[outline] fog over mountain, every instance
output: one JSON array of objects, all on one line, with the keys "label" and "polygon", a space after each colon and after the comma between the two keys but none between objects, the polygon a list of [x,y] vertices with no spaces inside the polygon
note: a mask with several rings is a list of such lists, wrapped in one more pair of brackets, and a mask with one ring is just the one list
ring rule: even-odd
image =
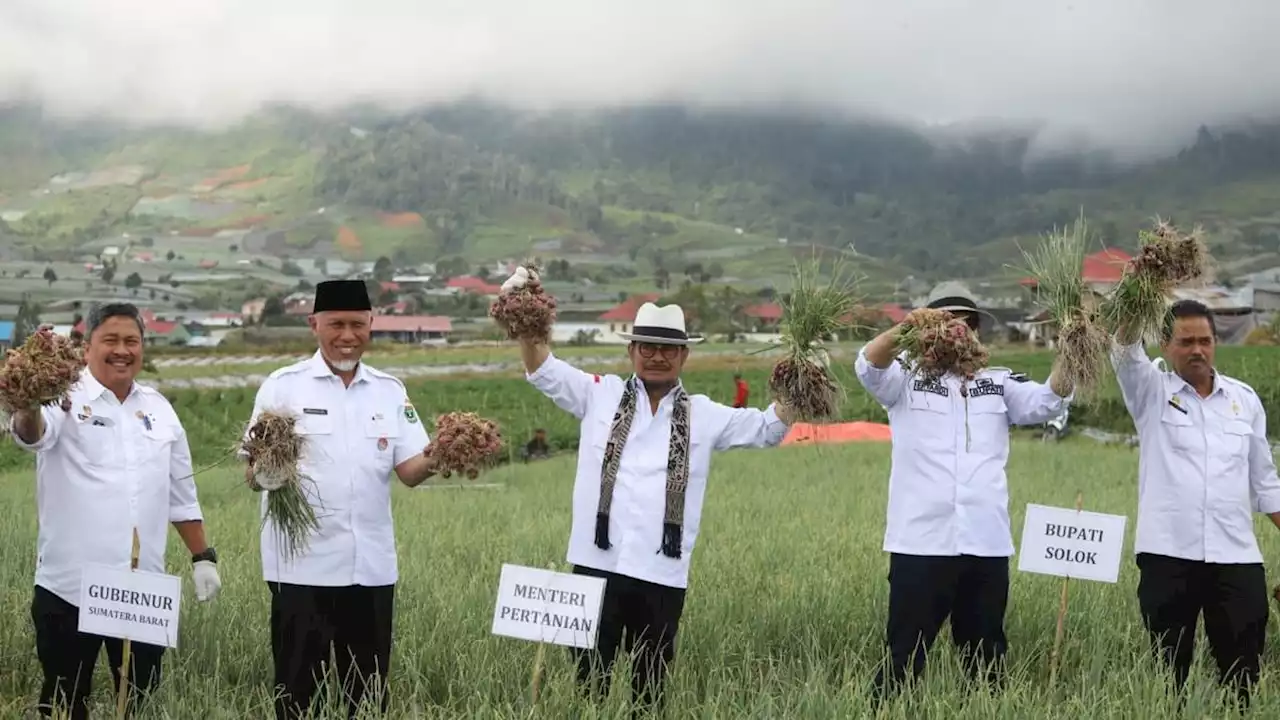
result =
[{"label": "fog over mountain", "polygon": [[628,0],[315,0],[6,0],[0,4],[0,102],[36,102],[50,115],[218,128],[274,102],[325,110],[363,101],[399,111],[473,96],[532,109],[603,108],[636,103],[675,102],[696,106],[813,110],[923,124],[1015,123],[1040,127],[1037,152],[1088,145],[1136,158],[1162,153],[1193,140],[1197,126],[1280,116],[1280,46],[1269,36],[1280,23],[1280,3],[1252,0],[1213,4],[1194,0],[897,0],[893,2],[852,0],[653,0],[641,3]]}]

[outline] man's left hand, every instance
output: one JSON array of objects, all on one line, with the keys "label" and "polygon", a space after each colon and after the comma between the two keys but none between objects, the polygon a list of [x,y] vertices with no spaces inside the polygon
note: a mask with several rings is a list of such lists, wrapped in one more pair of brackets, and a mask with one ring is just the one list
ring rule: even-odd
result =
[{"label": "man's left hand", "polygon": [[192,577],[196,593],[196,597],[199,602],[205,602],[215,597],[220,591],[221,583],[216,564],[207,560],[202,560],[193,564]]}]

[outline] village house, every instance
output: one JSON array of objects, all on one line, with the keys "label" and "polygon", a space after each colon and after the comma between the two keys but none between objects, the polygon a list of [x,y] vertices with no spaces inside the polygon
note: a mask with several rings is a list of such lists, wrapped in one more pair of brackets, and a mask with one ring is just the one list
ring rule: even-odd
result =
[{"label": "village house", "polygon": [[313,294],[306,292],[296,292],[287,296],[282,299],[285,314],[293,316],[306,316],[311,314],[314,302]]},{"label": "village house", "polygon": [[471,293],[483,295],[490,299],[496,299],[501,291],[501,286],[492,284],[481,278],[473,276],[460,276],[449,279],[446,283],[446,290],[454,294]]},{"label": "village house", "polygon": [[[144,324],[145,330],[143,340],[145,345],[156,346],[186,346],[193,335],[185,325],[177,321],[160,319],[149,309],[144,309],[140,311]],[[84,334],[86,328],[85,321],[81,320],[73,326],[72,331],[77,333]]]},{"label": "village house", "polygon": [[13,321],[0,321],[0,350],[6,350],[12,347],[14,340],[14,335],[16,328],[16,323]]},{"label": "village house", "polygon": [[260,322],[266,303],[266,298],[256,298],[244,302],[241,307],[241,317],[243,322],[251,323],[255,324]]},{"label": "village house", "polygon": [[648,302],[657,302],[662,296],[658,293],[647,293],[639,295],[633,295],[599,316],[598,321],[608,327],[608,333],[630,333],[636,316],[641,305]]},{"label": "village house", "polygon": [[416,315],[375,315],[372,320],[371,333],[372,339],[401,343],[424,344],[445,344],[453,330],[451,318],[441,316]]}]

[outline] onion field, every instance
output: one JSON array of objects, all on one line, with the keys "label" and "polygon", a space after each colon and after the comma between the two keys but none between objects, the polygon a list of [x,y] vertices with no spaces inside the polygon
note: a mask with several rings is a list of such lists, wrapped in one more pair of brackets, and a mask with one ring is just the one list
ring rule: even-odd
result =
[{"label": "onion field", "polygon": [[[887,600],[887,557],[881,552],[890,450],[880,443],[737,450],[716,456],[669,691],[668,718],[873,717],[868,692],[881,651]],[[423,419],[451,410],[474,410],[503,423],[513,450],[541,426],[561,454],[542,462],[506,464],[472,481],[414,490],[396,486],[393,501],[401,569],[391,683],[391,718],[629,718],[623,682],[603,706],[588,706],[576,697],[567,650],[549,646],[538,699],[530,692],[537,645],[490,634],[498,577],[503,563],[564,569],[577,425],[515,374],[410,380],[411,394]],[[879,718],[1170,718],[1179,712],[1148,652],[1135,597],[1137,574],[1130,555],[1136,506],[1137,453],[1075,436],[1055,445],[1015,439],[1009,470],[1014,538],[1018,545],[1026,503],[1071,507],[1081,490],[1085,509],[1130,516],[1119,583],[1073,582],[1057,684],[1048,683],[1061,580],[1011,569],[1009,686],[999,695],[964,689],[945,626],[922,685],[883,708]],[[195,603],[187,556],[174,532],[170,534],[169,570],[185,579],[180,647],[166,656],[163,687],[138,718],[264,718],[270,716],[269,598],[257,555],[258,497],[246,489],[232,459],[197,475],[210,541],[220,550],[223,593],[206,606]],[[29,616],[37,530],[31,462],[5,441],[0,510],[8,519],[0,543],[0,658],[0,717],[23,717],[35,703],[40,677]],[[198,467],[215,464],[229,452],[253,405],[252,387],[215,391],[176,391],[170,395],[189,432]],[[687,372],[687,386],[726,402],[733,396],[732,372],[740,369],[752,386],[752,405],[762,406],[767,365],[756,360],[713,360]],[[1202,637],[1182,716],[1228,718]],[[1280,717],[1280,649],[1273,633],[1251,716]],[[1224,352],[1223,369],[1259,386],[1274,375],[1271,351]],[[875,408],[844,368],[847,417],[876,420]],[[995,360],[1044,379],[1049,356],[1021,354]],[[1256,526],[1268,562],[1280,561],[1280,534],[1260,515]],[[104,653],[94,682],[104,718],[112,701]]]}]

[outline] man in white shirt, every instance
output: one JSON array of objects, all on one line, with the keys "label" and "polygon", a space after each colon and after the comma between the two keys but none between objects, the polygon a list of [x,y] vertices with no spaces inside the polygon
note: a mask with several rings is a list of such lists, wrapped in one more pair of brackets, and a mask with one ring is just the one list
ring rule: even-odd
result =
[{"label": "man in white shirt", "polygon": [[[381,712],[388,710],[387,679],[392,646],[394,593],[398,570],[390,499],[392,470],[407,487],[415,487],[434,474],[433,462],[423,455],[430,440],[401,380],[360,362],[371,335],[372,308],[363,280],[336,280],[317,284],[310,325],[319,345],[313,357],[272,372],[257,393],[250,427],[262,411],[288,412],[298,417],[297,429],[305,443],[300,469],[312,483],[303,489],[316,512],[319,528],[312,533],[303,552],[291,558],[281,552],[275,527],[266,516],[267,498],[262,499],[264,522],[260,538],[263,575],[272,595],[271,626],[277,719],[305,717],[310,703],[324,704],[324,688],[317,681],[333,650],[351,718],[363,703],[376,699]],[[257,490],[250,457],[245,480]]]},{"label": "man in white shirt", "polygon": [[1181,301],[1172,304],[1163,329],[1163,352],[1172,371],[1161,371],[1147,358],[1141,339],[1126,327],[1118,333],[1112,359],[1122,394],[1139,434],[1139,504],[1134,546],[1140,577],[1137,600],[1156,653],[1172,666],[1177,687],[1181,690],[1189,673],[1199,615],[1203,612],[1206,635],[1223,683],[1235,685],[1242,703],[1249,703],[1249,687],[1257,681],[1269,612],[1264,564],[1254,533],[1253,512],[1265,513],[1280,528],[1280,487],[1266,430],[1266,415],[1262,402],[1251,387],[1214,369],[1216,331],[1211,312],[1201,302]]},{"label": "man in white shirt", "polygon": [[[1008,512],[1007,467],[1010,425],[1038,425],[1058,415],[1071,398],[1071,389],[1055,369],[1048,384],[1015,378],[1008,368],[987,367],[970,380],[949,375],[932,382],[915,375],[895,349],[901,324],[880,334],[858,352],[854,370],[862,385],[887,409],[893,440],[884,550],[889,553],[889,604],[886,638],[891,661],[874,679],[877,703],[906,679],[908,665],[914,679],[924,670],[927,653],[945,620],[950,616],[953,641],[959,646],[971,677],[985,665],[988,679],[999,683],[1007,643],[1004,627],[1009,578],[1008,559],[1014,552]],[[980,312],[971,296],[937,298],[928,306],[961,315],[977,333]]]},{"label": "man in white shirt", "polygon": [[[86,564],[97,563],[129,569],[135,529],[139,538],[139,570],[164,574],[168,524],[172,524],[193,556],[192,576],[198,602],[215,597],[220,587],[216,552],[206,542],[185,429],[168,401],[157,390],[134,383],[143,361],[144,324],[136,307],[127,303],[94,307],[86,321],[85,370],[63,404],[16,412],[9,425],[16,445],[35,452],[39,528],[34,595],[31,608],[38,654],[44,676],[39,702],[41,715],[51,716],[55,705],[74,720],[87,718],[92,676],[101,647],[106,646],[114,686],[118,686],[123,641],[78,632],[81,574]],[[164,647],[132,641],[129,684],[136,703],[157,686]]]},{"label": "man in white shirt", "polygon": [[[631,687],[640,705],[660,706],[665,674],[675,655],[675,641],[684,604],[690,563],[697,536],[712,452],[738,447],[778,446],[786,434],[791,412],[773,404],[764,410],[726,407],[702,395],[688,395],[679,378],[694,340],[687,336],[682,308],[646,303],[640,308],[630,333],[622,333],[634,371],[630,378],[586,373],[553,356],[545,343],[521,340],[522,359],[530,383],[581,422],[577,469],[572,502],[572,522],[567,557],[577,573],[607,580],[595,650],[576,650],[579,681],[586,690],[604,691],[618,650],[637,652]],[[523,285],[533,274],[521,267],[503,286],[505,292]]]}]

